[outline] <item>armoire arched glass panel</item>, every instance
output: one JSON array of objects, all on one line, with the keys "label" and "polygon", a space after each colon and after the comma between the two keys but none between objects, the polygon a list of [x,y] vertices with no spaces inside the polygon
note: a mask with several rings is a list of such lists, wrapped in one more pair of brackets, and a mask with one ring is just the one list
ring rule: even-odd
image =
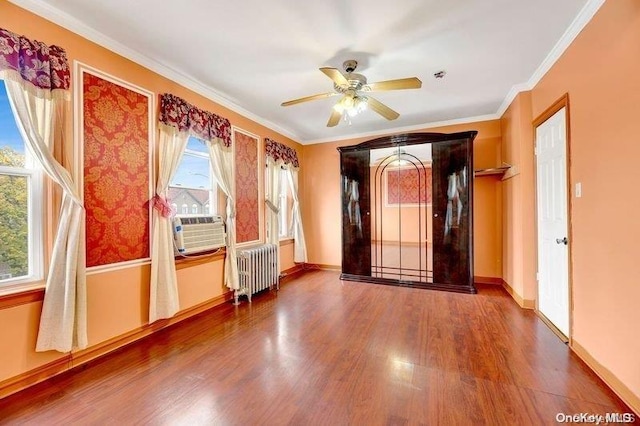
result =
[{"label": "armoire arched glass panel", "polygon": [[420,133],[383,137],[352,146],[340,147],[341,169],[342,226],[342,278],[348,280],[476,293],[473,283],[473,156],[472,143],[477,131],[450,134]]}]

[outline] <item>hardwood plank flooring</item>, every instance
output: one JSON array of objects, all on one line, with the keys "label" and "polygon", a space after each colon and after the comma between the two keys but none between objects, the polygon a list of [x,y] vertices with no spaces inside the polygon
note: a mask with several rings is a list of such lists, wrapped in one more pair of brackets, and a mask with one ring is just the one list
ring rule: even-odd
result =
[{"label": "hardwood plank flooring", "polygon": [[627,408],[578,357],[551,332],[533,312],[520,309],[500,286],[480,285],[477,296],[343,281],[336,272],[314,271],[283,285],[279,293],[263,293],[237,307],[228,304],[204,313],[114,353],[0,401],[0,424],[56,424],[251,425],[255,424],[328,425],[447,425],[486,424],[525,425],[556,424],[556,414],[630,412]]}]

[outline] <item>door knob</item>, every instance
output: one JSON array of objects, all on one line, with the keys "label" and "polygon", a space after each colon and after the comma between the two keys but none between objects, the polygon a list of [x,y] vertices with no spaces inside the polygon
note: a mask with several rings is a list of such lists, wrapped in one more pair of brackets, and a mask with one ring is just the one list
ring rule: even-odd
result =
[{"label": "door knob", "polygon": [[557,238],[556,241],[557,244],[562,244],[566,245],[568,244],[568,240],[567,237],[565,237],[561,239]]},{"label": "door knob", "polygon": [[438,217],[438,214],[436,213],[432,216],[437,217]]}]

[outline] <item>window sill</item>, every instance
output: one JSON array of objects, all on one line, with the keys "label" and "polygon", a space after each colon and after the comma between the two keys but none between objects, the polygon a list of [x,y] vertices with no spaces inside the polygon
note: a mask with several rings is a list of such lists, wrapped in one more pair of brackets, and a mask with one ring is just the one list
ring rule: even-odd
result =
[{"label": "window sill", "polygon": [[38,282],[16,286],[12,286],[4,288],[0,287],[0,310],[30,303],[39,302],[44,299],[45,282],[39,280]]},{"label": "window sill", "polygon": [[175,264],[177,270],[195,266],[217,260],[224,259],[226,255],[226,247],[221,248],[217,249],[196,254],[189,255],[189,257],[175,256]]},{"label": "window sill", "polygon": [[291,237],[284,237],[279,240],[279,246],[282,247],[288,245],[294,244],[294,239]]}]

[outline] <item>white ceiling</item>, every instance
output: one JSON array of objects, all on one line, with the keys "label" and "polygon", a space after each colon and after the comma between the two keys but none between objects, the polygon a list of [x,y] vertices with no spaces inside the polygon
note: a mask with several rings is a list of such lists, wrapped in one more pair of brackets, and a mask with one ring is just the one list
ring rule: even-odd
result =
[{"label": "white ceiling", "polygon": [[[310,143],[356,136],[424,128],[436,123],[469,121],[499,117],[518,90],[530,88],[544,73],[605,0],[326,0],[313,2],[289,0],[191,0],[187,1],[123,0],[11,0],[16,3],[134,60],[302,143]],[[322,66],[341,68],[345,59],[356,59],[361,63],[357,71],[364,74],[370,82],[416,76],[424,82],[421,89],[375,93],[375,97],[400,113],[398,120],[388,121],[369,110],[353,119],[351,125],[341,122],[337,127],[327,128],[326,123],[336,98],[318,100],[284,108],[280,106],[283,101],[332,90],[332,82],[317,69]],[[441,70],[447,71],[445,79],[435,79],[432,74]]]}]

